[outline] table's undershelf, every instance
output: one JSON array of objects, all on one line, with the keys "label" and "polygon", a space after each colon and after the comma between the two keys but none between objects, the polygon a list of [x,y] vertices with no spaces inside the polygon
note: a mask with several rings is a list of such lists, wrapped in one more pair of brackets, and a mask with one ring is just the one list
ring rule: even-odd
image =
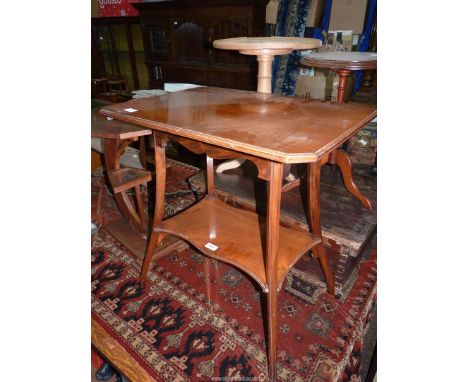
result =
[{"label": "table's undershelf", "polygon": [[[250,275],[258,282],[264,291],[268,291],[265,269],[265,218],[252,212],[234,208],[222,202],[215,196],[207,196],[199,203],[162,223],[162,227],[155,230],[177,236],[189,242],[205,255],[225,262],[234,265]],[[308,232],[279,226],[279,241],[277,275],[278,290],[280,289],[287,273],[298,260],[310,249],[321,242],[319,238]],[[209,243],[214,246],[212,251]]]}]

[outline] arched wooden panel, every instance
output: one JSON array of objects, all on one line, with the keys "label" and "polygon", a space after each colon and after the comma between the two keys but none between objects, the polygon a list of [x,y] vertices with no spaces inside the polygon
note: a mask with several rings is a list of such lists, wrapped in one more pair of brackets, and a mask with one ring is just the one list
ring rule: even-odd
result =
[{"label": "arched wooden panel", "polygon": [[204,50],[203,27],[193,22],[181,22],[175,21],[173,37],[174,39],[175,55],[178,62],[188,63],[192,62],[197,63],[205,62],[206,58]]}]

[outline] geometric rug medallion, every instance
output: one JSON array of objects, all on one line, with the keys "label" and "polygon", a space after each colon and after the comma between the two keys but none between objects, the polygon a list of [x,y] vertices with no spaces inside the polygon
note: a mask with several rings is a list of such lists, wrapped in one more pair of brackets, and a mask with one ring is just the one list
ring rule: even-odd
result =
[{"label": "geometric rug medallion", "polygon": [[[155,381],[177,381],[266,380],[267,370],[264,331],[264,296],[257,285],[243,272],[219,261],[208,258],[190,248],[167,256],[152,264],[145,289],[139,288],[139,272],[142,262],[107,231],[103,227],[92,239],[92,318],[105,332],[108,337],[123,349],[127,357]],[[376,250],[361,264],[356,282],[343,301],[336,300],[322,290],[313,291],[313,305],[282,290],[278,301],[279,323],[277,375],[279,381],[358,381],[362,343],[375,306],[376,294]]]}]

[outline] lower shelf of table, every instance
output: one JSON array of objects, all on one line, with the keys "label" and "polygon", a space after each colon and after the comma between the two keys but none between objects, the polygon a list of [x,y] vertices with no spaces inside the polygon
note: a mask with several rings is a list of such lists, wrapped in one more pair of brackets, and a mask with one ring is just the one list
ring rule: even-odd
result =
[{"label": "lower shelf of table", "polygon": [[114,193],[118,193],[148,182],[151,181],[151,173],[147,171],[128,167],[125,167],[114,170],[108,172],[108,177],[113,189]]},{"label": "lower shelf of table", "polygon": [[[233,265],[247,273],[257,281],[266,293],[268,289],[265,268],[266,239],[265,230],[265,218],[254,213],[232,207],[222,202],[215,196],[207,196],[197,204],[177,215],[164,221],[156,231],[174,235],[189,242],[205,255]],[[321,242],[320,238],[306,231],[301,231],[280,226],[279,233],[279,241],[277,275],[278,290],[280,289],[286,275],[293,265],[309,250]]]}]

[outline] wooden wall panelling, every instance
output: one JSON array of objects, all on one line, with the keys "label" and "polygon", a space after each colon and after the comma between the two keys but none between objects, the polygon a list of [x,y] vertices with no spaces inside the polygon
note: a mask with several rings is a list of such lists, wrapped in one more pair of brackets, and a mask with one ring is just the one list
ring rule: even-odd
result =
[{"label": "wooden wall panelling", "polygon": [[170,0],[164,2],[138,3],[133,5],[139,10],[144,36],[146,64],[151,88],[162,88],[165,82],[183,82],[231,88],[254,90],[256,82],[256,63],[254,58],[243,56],[237,52],[224,51],[213,48],[212,42],[217,39],[240,36],[264,36],[265,7],[267,0],[248,0],[232,1],[208,0],[195,2],[187,0]]}]

